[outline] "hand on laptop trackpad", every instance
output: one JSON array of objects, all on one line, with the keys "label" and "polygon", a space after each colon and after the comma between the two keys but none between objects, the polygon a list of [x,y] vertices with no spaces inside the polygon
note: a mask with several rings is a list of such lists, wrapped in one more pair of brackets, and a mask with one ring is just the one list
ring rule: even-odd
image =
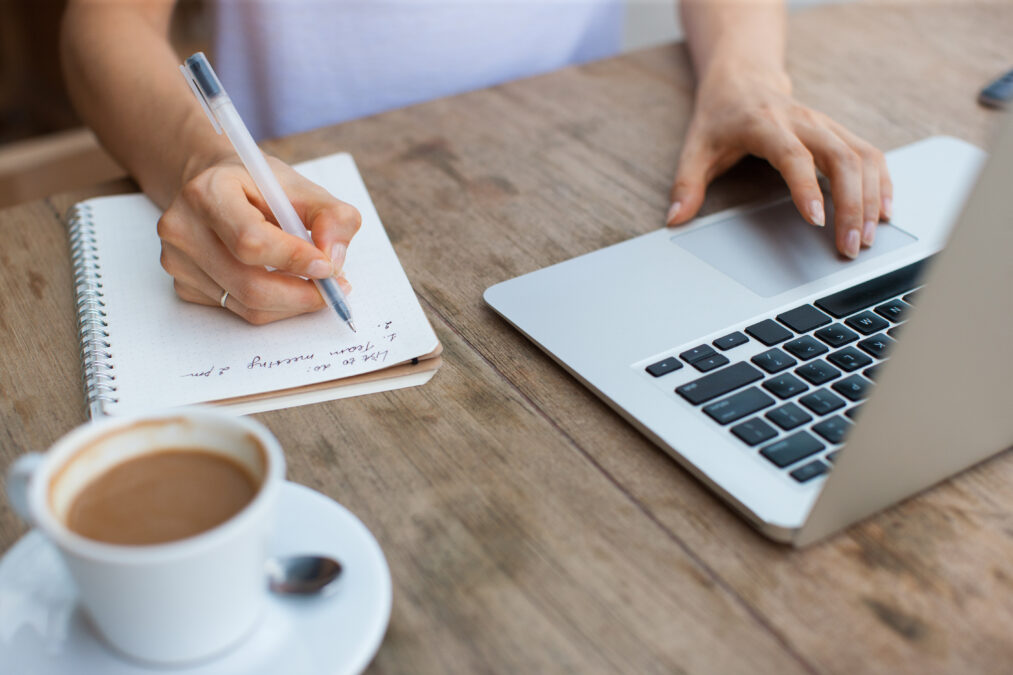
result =
[{"label": "hand on laptop trackpad", "polygon": [[[842,257],[835,248],[833,226],[818,228],[803,221],[790,199],[725,219],[673,236],[671,241],[760,296],[771,297],[845,269],[855,263]],[[858,261],[869,260],[918,241],[915,237],[891,225],[880,224],[874,245],[861,251]],[[827,221],[833,223],[833,213],[828,204]]]}]

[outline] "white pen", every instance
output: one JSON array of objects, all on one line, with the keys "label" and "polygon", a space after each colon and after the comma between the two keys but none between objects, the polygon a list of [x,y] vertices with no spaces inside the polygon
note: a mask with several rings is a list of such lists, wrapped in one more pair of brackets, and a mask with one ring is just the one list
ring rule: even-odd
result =
[{"label": "white pen", "polygon": [[[282,229],[286,232],[315,245],[310,235],[269,166],[263,154],[252,137],[203,52],[198,52],[186,59],[180,69],[218,134],[225,133],[254,181]],[[347,301],[337,282],[332,276],[324,280],[317,279],[313,280],[322,296],[354,333],[355,329]]]}]

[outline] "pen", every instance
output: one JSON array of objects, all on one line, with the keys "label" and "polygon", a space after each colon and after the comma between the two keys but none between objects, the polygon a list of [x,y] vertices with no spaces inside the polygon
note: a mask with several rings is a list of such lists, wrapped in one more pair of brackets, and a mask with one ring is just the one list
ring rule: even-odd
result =
[{"label": "pen", "polygon": [[[224,133],[232,144],[281,227],[284,231],[313,244],[312,238],[290,202],[259,148],[246,127],[203,52],[197,52],[185,60],[180,69],[218,134]],[[346,299],[337,282],[332,276],[324,280],[317,279],[313,280],[322,296],[352,331],[356,331]]]}]

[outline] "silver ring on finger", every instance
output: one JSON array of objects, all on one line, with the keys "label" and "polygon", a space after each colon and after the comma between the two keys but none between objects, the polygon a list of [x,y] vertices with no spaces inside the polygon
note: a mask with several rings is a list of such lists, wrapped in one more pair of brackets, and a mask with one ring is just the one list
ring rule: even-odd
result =
[{"label": "silver ring on finger", "polygon": [[228,290],[224,290],[219,300],[219,304],[222,308],[226,308],[226,302],[229,295],[230,294]]}]

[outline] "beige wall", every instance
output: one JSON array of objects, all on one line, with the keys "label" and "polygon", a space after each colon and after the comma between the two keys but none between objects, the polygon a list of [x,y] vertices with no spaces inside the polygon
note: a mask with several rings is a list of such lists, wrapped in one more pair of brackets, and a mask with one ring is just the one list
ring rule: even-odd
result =
[{"label": "beige wall", "polygon": [[[678,39],[683,35],[677,19],[676,0],[627,0],[626,23],[624,33],[624,48],[628,50],[650,46]],[[788,0],[790,7],[795,8],[816,4],[827,4],[835,2],[842,2],[850,0]]]}]

